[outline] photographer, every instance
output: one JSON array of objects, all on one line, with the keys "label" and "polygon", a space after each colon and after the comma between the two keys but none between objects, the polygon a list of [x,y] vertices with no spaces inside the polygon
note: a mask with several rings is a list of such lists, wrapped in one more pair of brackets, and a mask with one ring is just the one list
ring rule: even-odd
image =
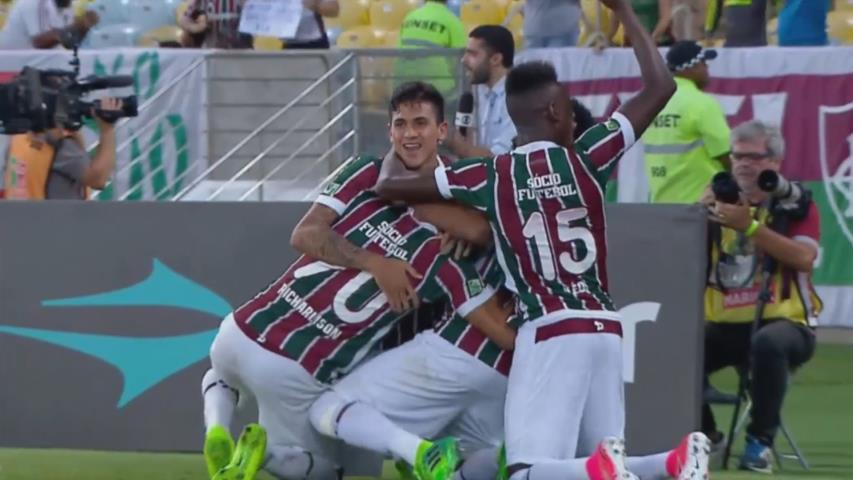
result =
[{"label": "photographer", "polygon": [[[747,445],[739,466],[744,469],[768,473],[772,470],[771,447],[780,423],[780,413],[791,372],[809,360],[815,351],[814,326],[822,305],[811,284],[811,273],[817,256],[820,236],[818,210],[808,194],[795,185],[794,194],[769,194],[759,188],[759,177],[779,171],[784,153],[784,142],[778,129],[755,120],[740,125],[732,131],[731,154],[732,172],[741,196],[726,203],[715,178],[714,190],[709,189],[702,201],[708,206],[710,217],[709,283],[705,295],[706,328],[705,335],[705,375],[729,366],[741,367],[749,365],[750,396],[752,400],[751,421],[747,428]],[[774,262],[769,285],[769,300],[753,333],[767,257]],[[703,430],[715,444],[722,444],[723,434],[718,431],[710,407],[706,403],[703,407]],[[791,207],[784,211],[778,205]]]},{"label": "photographer", "polygon": [[[73,132],[57,127],[39,133],[31,132],[12,136],[5,166],[5,198],[13,200],[34,200],[51,199],[76,200],[88,198],[88,188],[103,189],[115,169],[116,155],[115,127],[113,121],[104,119],[92,112],[100,133],[99,146],[92,157],[87,153],[82,136],[79,132]],[[103,98],[100,107],[105,114],[122,111],[122,101],[114,98]]]},{"label": "photographer", "polygon": [[70,0],[17,0],[13,5],[4,29],[0,33],[0,50],[27,49],[50,49],[57,48],[63,41],[63,36],[72,36],[79,41],[83,39],[90,29],[98,23],[99,18],[95,11],[86,11],[82,16],[74,18]]}]

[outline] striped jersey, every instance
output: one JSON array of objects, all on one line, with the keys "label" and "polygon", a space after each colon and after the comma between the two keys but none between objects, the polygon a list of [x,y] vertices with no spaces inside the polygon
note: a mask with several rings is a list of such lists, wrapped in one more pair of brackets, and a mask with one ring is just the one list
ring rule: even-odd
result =
[{"label": "striped jersey", "polygon": [[209,28],[204,37],[204,47],[209,48],[251,48],[252,44],[251,36],[239,33],[239,23],[242,9],[246,0],[190,0],[185,16],[193,20],[200,14],[206,14]]},{"label": "striped jersey", "polygon": [[633,128],[625,116],[617,112],[609,120],[591,127],[575,143],[574,148],[567,149],[550,142],[534,142],[497,157],[466,160],[435,170],[437,188],[445,198],[453,199],[485,212],[492,228],[498,260],[506,275],[506,286],[518,296],[520,313],[523,322],[551,315],[564,316],[565,311],[615,310],[608,291],[606,260],[605,186],[619,158],[634,142]]},{"label": "striped jersey", "polygon": [[[512,359],[512,352],[505,351],[451,308],[447,308],[441,320],[435,327],[435,331],[439,336],[503,374],[508,375]],[[478,259],[476,265],[481,277],[486,285],[497,291],[504,284],[504,274],[492,251]],[[513,316],[507,321],[515,330],[518,326],[518,317]]]},{"label": "striped jersey", "polygon": [[[298,362],[313,376],[323,382],[332,382],[349,371],[375,347],[402,316],[391,311],[385,297],[370,274],[359,270],[337,267],[302,255],[278,279],[233,313],[236,323],[247,336],[266,349]],[[408,208],[393,207],[372,193],[381,165],[380,158],[360,157],[347,166],[317,199],[317,203],[330,207],[340,214],[332,229],[355,245],[367,250],[406,261],[423,276],[415,286],[419,296],[425,303],[447,298],[461,315],[466,315],[492,296],[493,290],[484,286],[473,262],[456,261],[440,253],[440,240],[433,226],[418,222]]]}]

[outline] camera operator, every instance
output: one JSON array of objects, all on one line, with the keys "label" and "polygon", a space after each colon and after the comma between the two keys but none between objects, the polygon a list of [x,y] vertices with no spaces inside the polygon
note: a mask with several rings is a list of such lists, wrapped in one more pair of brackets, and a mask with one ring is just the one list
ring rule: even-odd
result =
[{"label": "camera operator", "polygon": [[49,49],[56,48],[63,43],[63,36],[73,36],[77,42],[81,41],[92,27],[98,23],[99,17],[95,11],[87,11],[77,18],[73,18],[72,0],[17,0],[13,5],[4,29],[0,33],[0,50],[27,49]]},{"label": "camera operator", "polygon": [[[96,122],[100,133],[99,145],[91,158],[86,150],[82,135],[78,132],[72,132],[56,126],[40,133],[32,132],[12,136],[5,166],[5,198],[12,200],[29,200],[56,199],[71,200],[88,198],[88,188],[103,189],[114,170],[116,161],[116,145],[114,121],[110,118],[106,120],[93,111],[92,115]],[[105,117],[122,110],[122,101],[114,98],[104,98],[99,106]]]},{"label": "camera operator", "polygon": [[[768,170],[779,172],[784,154],[784,142],[779,130],[754,119],[737,127],[731,133],[731,159],[733,176],[740,193],[739,200],[722,201],[720,189],[708,190],[702,201],[708,206],[710,218],[709,282],[705,294],[706,329],[704,370],[706,375],[728,366],[740,367],[749,365],[750,396],[752,400],[751,422],[747,428],[747,445],[740,463],[740,468],[768,473],[772,470],[771,447],[780,423],[780,413],[790,373],[810,359],[815,351],[814,326],[822,305],[811,284],[812,269],[817,256],[820,233],[818,210],[808,194],[799,195],[796,215],[772,206],[797,199],[769,194],[759,188],[759,174]],[[771,275],[768,302],[753,334],[753,323],[757,315],[765,261],[769,257],[776,263]],[[703,407],[703,430],[715,444],[721,445],[724,435],[718,431],[710,407],[706,403]]]}]

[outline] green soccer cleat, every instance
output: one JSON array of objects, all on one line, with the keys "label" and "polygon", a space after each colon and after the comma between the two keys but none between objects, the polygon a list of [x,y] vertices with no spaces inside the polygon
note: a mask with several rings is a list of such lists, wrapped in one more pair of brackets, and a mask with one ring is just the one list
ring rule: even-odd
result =
[{"label": "green soccer cleat", "polygon": [[398,460],[394,462],[394,466],[398,474],[399,480],[417,480],[417,479],[412,468],[406,461],[402,460]]},{"label": "green soccer cleat", "polygon": [[508,473],[506,452],[506,448],[505,443],[502,444],[498,454],[497,462],[498,464],[498,470],[496,480],[508,480],[509,476]]},{"label": "green soccer cleat", "polygon": [[266,450],[266,432],[259,424],[249,424],[244,429],[239,439],[230,463],[216,473],[212,480],[254,480],[255,476],[262,467],[264,463]]},{"label": "green soccer cleat", "polygon": [[453,477],[460,459],[457,442],[454,438],[446,438],[438,440],[434,443],[425,441],[419,446],[414,467],[415,473],[419,480],[451,480]]},{"label": "green soccer cleat", "polygon": [[209,478],[213,478],[216,473],[230,463],[234,450],[234,442],[229,432],[222,426],[218,425],[214,425],[208,431],[205,437],[203,452],[209,474]]}]

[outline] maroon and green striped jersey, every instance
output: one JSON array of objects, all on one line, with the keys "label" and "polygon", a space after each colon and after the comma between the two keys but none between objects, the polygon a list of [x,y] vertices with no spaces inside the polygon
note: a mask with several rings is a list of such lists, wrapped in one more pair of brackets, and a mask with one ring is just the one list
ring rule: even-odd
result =
[{"label": "maroon and green striped jersey", "polygon": [[[508,375],[512,359],[512,352],[505,351],[460,315],[453,308],[448,307],[441,320],[435,327],[435,332],[444,339],[503,374]],[[476,265],[481,277],[486,285],[497,291],[503,286],[505,277],[493,251],[477,259]],[[513,316],[507,321],[513,329],[517,329],[519,323],[519,317]]]},{"label": "maroon and green striped jersey", "polygon": [[[330,265],[302,255],[276,280],[252,299],[234,312],[236,322],[244,333],[264,348],[298,362],[319,381],[331,382],[348,372],[374,348],[402,316],[391,311],[385,297],[369,273]],[[415,284],[419,298],[426,303],[447,298],[461,315],[466,315],[492,296],[493,290],[484,286],[473,262],[456,261],[440,253],[440,240],[434,227],[417,221],[409,208],[392,206],[378,198],[372,191],[378,176],[382,160],[370,157],[360,157],[347,165],[316,202],[334,209],[340,216],[331,228],[356,246],[410,263],[424,277]]]},{"label": "maroon and green striped jersey", "polygon": [[573,149],[567,149],[550,142],[533,142],[498,157],[466,160],[435,169],[435,180],[442,195],[486,212],[493,232],[498,260],[506,275],[506,286],[518,296],[520,313],[524,321],[592,310],[614,310],[608,291],[606,260],[605,186],[619,158],[634,142],[633,128],[625,116],[618,112],[608,121],[595,125],[576,141]]}]

